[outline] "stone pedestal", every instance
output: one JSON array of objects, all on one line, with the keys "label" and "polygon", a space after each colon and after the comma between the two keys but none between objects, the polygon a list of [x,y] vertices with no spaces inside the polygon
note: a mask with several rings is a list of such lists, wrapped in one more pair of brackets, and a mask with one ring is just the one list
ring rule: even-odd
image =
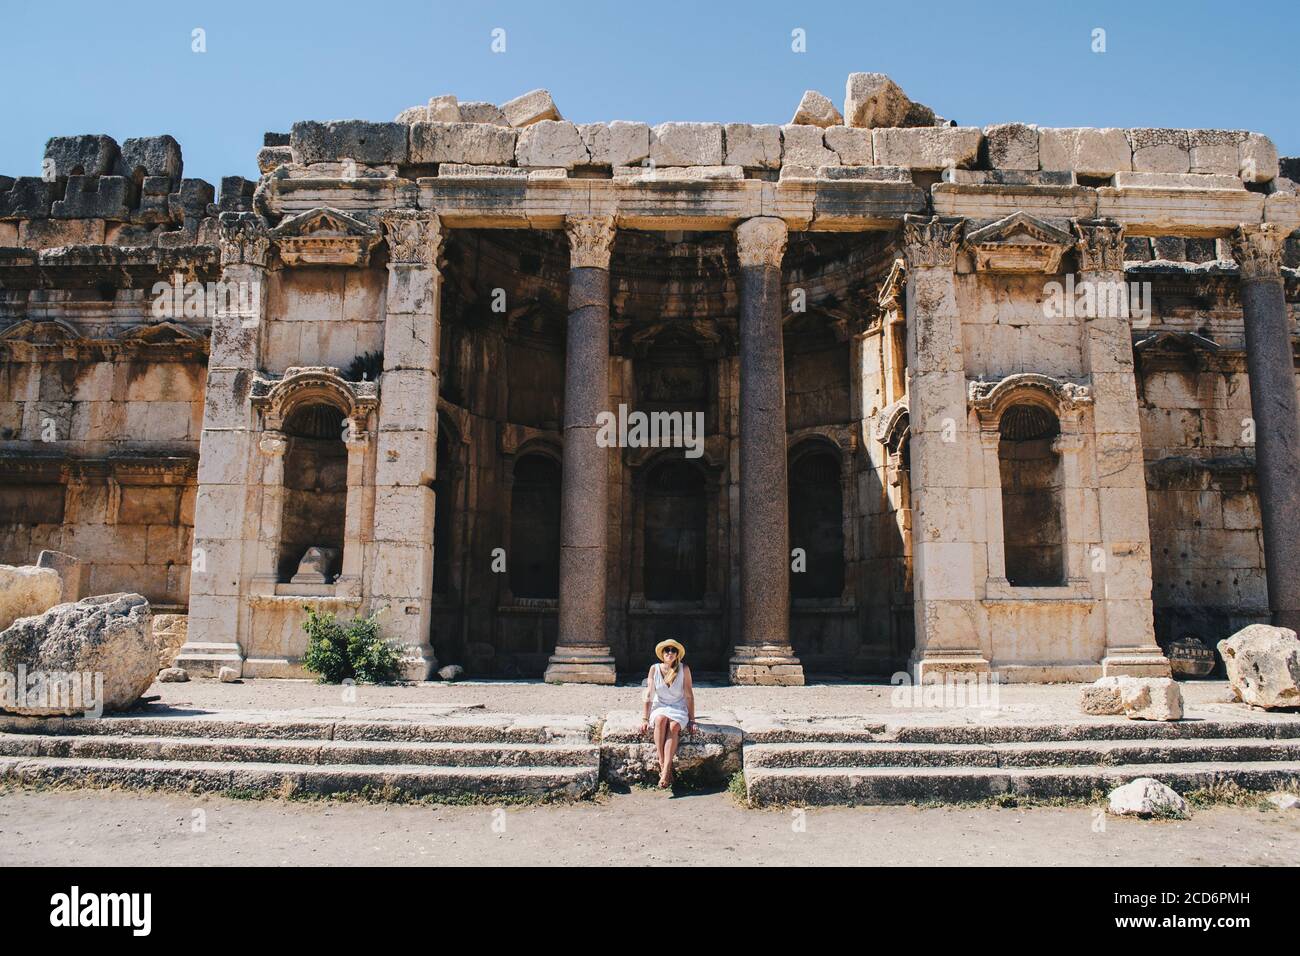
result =
[{"label": "stone pedestal", "polygon": [[1154,638],[1150,544],[1146,481],[1131,340],[1131,324],[1127,309],[1129,294],[1123,266],[1124,241],[1122,225],[1106,220],[1080,220],[1075,223],[1079,261],[1079,289],[1093,288],[1093,313],[1083,316],[1083,362],[1089,377],[1093,402],[1098,506],[1100,526],[1100,563],[1093,562],[1093,592],[1104,609],[1106,642],[1102,666],[1103,676],[1169,677],[1170,665]]},{"label": "stone pedestal", "polygon": [[1255,451],[1260,513],[1262,520],[1268,596],[1273,625],[1300,631],[1300,427],[1298,423],[1293,350],[1293,325],[1287,309],[1280,269],[1282,248],[1287,235],[1276,224],[1241,226],[1233,240],[1233,253],[1240,267],[1240,293],[1243,311],[1252,413],[1255,421]]},{"label": "stone pedestal", "polygon": [[783,362],[781,264],[787,241],[787,228],[781,219],[762,217],[746,221],[735,230],[740,268],[740,504],[741,635],[728,666],[731,683],[803,685],[803,669],[790,644],[790,621],[787,462],[784,367]]},{"label": "stone pedestal", "polygon": [[919,519],[913,522],[913,571],[916,644],[910,662],[915,680],[922,681],[951,673],[982,673],[991,670],[981,639],[987,628],[977,582],[977,549],[987,546],[978,543],[971,486],[983,487],[984,479],[972,462],[979,462],[978,437],[970,428],[961,321],[957,305],[954,272],[956,250],[965,225],[961,219],[908,217],[904,224],[903,246],[907,265],[906,301],[912,507]]},{"label": "stone pedestal", "polygon": [[547,682],[614,684],[616,673],[606,634],[606,546],[608,513],[609,449],[597,445],[597,415],[609,407],[609,260],[615,233],[614,220],[608,217],[572,217],[565,223],[571,251],[566,357],[562,475],[558,641],[544,674]]}]

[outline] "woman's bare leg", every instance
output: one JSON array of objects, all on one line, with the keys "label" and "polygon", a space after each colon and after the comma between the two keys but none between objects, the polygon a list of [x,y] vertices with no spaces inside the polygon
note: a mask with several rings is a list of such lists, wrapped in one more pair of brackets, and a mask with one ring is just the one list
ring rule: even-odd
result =
[{"label": "woman's bare leg", "polygon": [[668,722],[667,718],[661,715],[655,719],[654,726],[654,735],[657,758],[659,763],[660,777],[662,782],[664,772],[665,762],[664,757],[665,741],[667,734],[667,726]]},{"label": "woman's bare leg", "polygon": [[671,783],[673,778],[673,761],[678,748],[680,725],[674,721],[669,723],[669,734],[664,746],[663,776],[667,783]]}]

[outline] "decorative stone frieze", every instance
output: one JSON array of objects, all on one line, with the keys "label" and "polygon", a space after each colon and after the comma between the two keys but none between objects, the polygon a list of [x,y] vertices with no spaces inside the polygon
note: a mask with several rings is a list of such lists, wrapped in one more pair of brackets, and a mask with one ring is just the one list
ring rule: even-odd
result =
[{"label": "decorative stone frieze", "polygon": [[956,252],[965,224],[963,219],[947,219],[937,216],[929,218],[909,215],[904,218],[903,231],[903,246],[908,267],[913,269],[932,268],[952,268]]},{"label": "decorative stone frieze", "polygon": [[1124,246],[1123,227],[1120,223],[1109,220],[1076,220],[1073,225],[1078,238],[1077,246],[1081,272],[1107,272],[1124,271]]},{"label": "decorative stone frieze", "polygon": [[389,251],[389,262],[435,267],[444,236],[438,216],[428,211],[411,209],[385,210],[381,216]]},{"label": "decorative stone frieze", "polygon": [[223,266],[241,264],[264,267],[268,264],[271,238],[262,218],[254,213],[221,213],[218,239],[221,252],[221,262]]}]

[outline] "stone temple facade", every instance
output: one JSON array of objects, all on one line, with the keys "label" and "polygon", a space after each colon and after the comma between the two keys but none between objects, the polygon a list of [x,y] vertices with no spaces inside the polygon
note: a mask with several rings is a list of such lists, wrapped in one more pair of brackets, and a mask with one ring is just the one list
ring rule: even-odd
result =
[{"label": "stone temple facade", "polygon": [[[414,680],[452,662],[475,674],[605,683],[644,667],[659,639],[680,638],[695,669],[754,684],[803,683],[805,675],[994,672],[1014,681],[1089,680],[1103,674],[1168,674],[1168,645],[1190,635],[1211,644],[1249,622],[1300,623],[1300,444],[1296,415],[1297,167],[1260,134],[1236,130],[971,128],[940,119],[880,74],[852,74],[842,108],[809,92],[789,125],[568,123],[543,90],[498,106],[439,97],[388,122],[302,122],[265,138],[258,179],[188,180],[173,138],[54,137],[38,176],[0,177],[0,563],[30,563],[46,548],[73,554],[86,566],[86,594],[130,590],[190,619],[180,664],[201,675],[231,664],[252,677],[301,676],[304,607],[379,614]],[[696,442],[601,441],[602,414],[700,426]]]}]

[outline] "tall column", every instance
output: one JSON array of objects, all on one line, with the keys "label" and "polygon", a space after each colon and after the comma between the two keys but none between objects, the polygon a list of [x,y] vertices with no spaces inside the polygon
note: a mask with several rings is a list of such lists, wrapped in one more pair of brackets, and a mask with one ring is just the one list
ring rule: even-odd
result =
[{"label": "tall column", "polygon": [[[205,391],[191,568],[188,641],[177,657],[177,664],[200,676],[215,676],[223,665],[241,669],[243,657],[239,641],[248,614],[240,599],[247,587],[243,556],[255,551],[260,508],[253,491],[260,483],[252,410],[247,396],[253,372],[260,368],[262,331],[266,315],[270,239],[264,222],[254,213],[225,213],[220,216],[219,242],[226,295],[219,296],[218,312],[211,318],[211,342]],[[252,302],[252,310],[244,313],[231,307]]]},{"label": "tall column", "polygon": [[[384,366],[380,383],[370,599],[371,609],[386,611],[380,619],[386,637],[403,646],[401,673],[406,680],[427,680],[437,665],[430,634],[433,579],[434,480],[436,472],[440,277],[436,262],[442,238],[439,218],[427,210],[396,209],[382,215],[389,255],[384,342]],[[349,522],[362,511],[353,480],[364,473],[364,442],[358,433],[349,446]],[[345,565],[344,579],[362,570]]]},{"label": "tall column", "polygon": [[787,242],[787,226],[779,218],[761,217],[745,221],[735,231],[740,268],[740,414],[739,491],[741,598],[741,635],[728,666],[732,684],[803,685],[804,671],[790,644],[790,620],[786,414],[783,358],[781,264]]},{"label": "tall column", "polygon": [[1242,301],[1252,412],[1255,423],[1255,451],[1259,504],[1262,520],[1269,605],[1274,625],[1300,630],[1300,426],[1298,422],[1292,338],[1293,324],[1287,309],[1280,270],[1282,249],[1287,234],[1275,224],[1241,225],[1233,239],[1233,251],[1240,268],[1240,296]]},{"label": "tall column", "polygon": [[614,684],[617,674],[606,636],[606,567],[609,466],[609,450],[597,444],[597,415],[609,407],[609,263],[616,227],[613,217],[568,217],[565,224],[570,246],[569,313],[567,326],[562,479],[558,641],[545,672],[546,682]]},{"label": "tall column", "polygon": [[1170,665],[1154,639],[1150,542],[1145,470],[1128,311],[1129,294],[1123,266],[1124,241],[1122,224],[1107,220],[1078,220],[1073,224],[1078,238],[1079,290],[1091,290],[1094,305],[1083,317],[1083,363],[1092,387],[1096,488],[1101,537],[1099,554],[1090,556],[1094,596],[1104,607],[1106,641],[1102,667],[1103,675],[1170,676]]},{"label": "tall column", "polygon": [[983,448],[970,426],[960,312],[957,305],[955,275],[956,254],[965,220],[909,216],[904,220],[903,247],[907,265],[906,304],[912,506],[915,645],[910,662],[916,681],[930,680],[949,672],[984,673],[991,668],[985,649],[987,627],[980,599],[985,586],[987,545],[981,543],[971,498],[985,491]]}]

